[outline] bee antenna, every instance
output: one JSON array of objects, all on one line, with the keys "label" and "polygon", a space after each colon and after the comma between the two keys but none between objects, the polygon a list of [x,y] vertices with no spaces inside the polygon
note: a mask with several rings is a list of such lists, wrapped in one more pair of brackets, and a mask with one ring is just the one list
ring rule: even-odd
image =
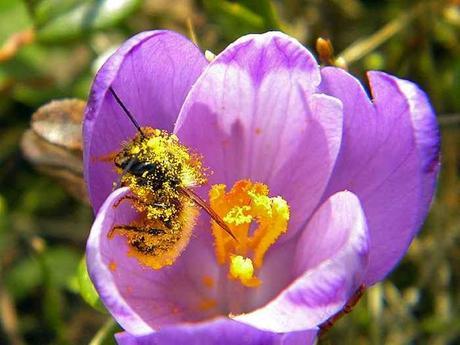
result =
[{"label": "bee antenna", "polygon": [[191,200],[205,211],[230,237],[238,243],[240,243],[236,237],[228,226],[216,212],[199,196],[195,192],[190,189],[186,188],[180,188],[179,190],[186,196],[191,199]]},{"label": "bee antenna", "polygon": [[116,93],[112,87],[113,86],[109,86],[109,90],[117,102],[123,110],[133,124],[139,132],[144,139],[146,137],[144,133],[134,117],[131,113],[123,103]]}]

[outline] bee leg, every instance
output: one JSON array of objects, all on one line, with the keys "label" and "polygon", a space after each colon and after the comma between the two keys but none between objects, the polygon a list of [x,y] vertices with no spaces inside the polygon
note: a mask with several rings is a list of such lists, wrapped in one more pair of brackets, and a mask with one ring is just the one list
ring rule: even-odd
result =
[{"label": "bee leg", "polygon": [[158,235],[163,234],[166,232],[165,231],[161,229],[145,227],[141,226],[123,225],[117,225],[119,226],[114,226],[109,232],[107,236],[110,238],[112,238],[115,232],[118,231],[124,231],[122,230],[132,231],[140,233],[146,233],[152,235]]},{"label": "bee leg", "polygon": [[113,206],[113,208],[117,208],[122,202],[126,200],[130,200],[133,202],[143,205],[145,204],[142,200],[137,197],[130,195],[126,195],[117,201]]},{"label": "bee leg", "polygon": [[142,234],[139,238],[135,238],[131,240],[130,240],[129,244],[133,247],[139,252],[146,255],[155,255],[156,250],[157,246],[156,245],[148,244],[144,241],[144,238]]}]

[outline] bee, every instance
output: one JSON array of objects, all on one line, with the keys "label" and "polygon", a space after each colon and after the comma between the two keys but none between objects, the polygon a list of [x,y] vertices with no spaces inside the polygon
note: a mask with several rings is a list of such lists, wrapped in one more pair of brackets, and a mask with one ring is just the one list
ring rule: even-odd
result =
[{"label": "bee", "polygon": [[193,188],[205,184],[206,178],[200,157],[181,144],[176,136],[165,131],[148,127],[141,127],[132,114],[117,95],[113,88],[109,87],[110,93],[137,130],[137,134],[130,140],[124,143],[121,150],[115,155],[113,160],[119,175],[119,180],[115,187],[126,186],[130,188],[131,194],[124,197],[113,207],[117,207],[124,200],[129,199],[134,207],[140,214],[139,219],[129,224],[115,226],[109,234],[110,239],[115,233],[126,237],[130,250],[130,255],[136,257],[140,263],[156,269],[172,264],[185,248],[188,243],[200,209],[204,210],[221,227],[235,240],[235,236],[221,218],[211,209],[209,205],[194,192]]}]

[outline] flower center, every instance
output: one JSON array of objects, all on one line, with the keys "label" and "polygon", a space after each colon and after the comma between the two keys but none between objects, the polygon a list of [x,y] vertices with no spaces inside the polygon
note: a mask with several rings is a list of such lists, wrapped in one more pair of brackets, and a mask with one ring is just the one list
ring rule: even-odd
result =
[{"label": "flower center", "polygon": [[[238,180],[230,191],[226,193],[226,186],[222,184],[213,185],[209,193],[210,204],[212,209],[219,215],[230,228],[238,241],[233,240],[216,222],[212,221],[212,230],[215,241],[215,247],[216,257],[219,264],[229,266],[229,277],[240,282],[245,287],[258,287],[262,282],[255,274],[262,266],[265,255],[267,251],[287,229],[289,217],[289,207],[286,201],[280,197],[268,197],[269,189],[265,184],[252,182],[248,180]],[[254,230],[252,226],[253,222],[257,225]]]}]

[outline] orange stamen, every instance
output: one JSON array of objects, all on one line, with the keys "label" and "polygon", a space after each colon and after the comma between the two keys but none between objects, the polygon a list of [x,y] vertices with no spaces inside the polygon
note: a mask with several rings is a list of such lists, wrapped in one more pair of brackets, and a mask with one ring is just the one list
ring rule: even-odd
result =
[{"label": "orange stamen", "polygon": [[[289,207],[285,200],[280,197],[268,197],[269,190],[267,186],[261,183],[254,183],[248,180],[241,180],[236,182],[230,191],[226,193],[226,186],[222,184],[212,186],[209,194],[211,208],[226,222],[238,241],[234,241],[213,221],[212,228],[215,241],[215,249],[217,261],[221,264],[229,263],[229,274],[231,278],[239,280],[244,286],[253,287],[260,285],[260,281],[254,274],[256,270],[261,268],[264,257],[267,251],[287,229],[289,217]],[[251,224],[255,221],[258,226],[251,235]]]}]

